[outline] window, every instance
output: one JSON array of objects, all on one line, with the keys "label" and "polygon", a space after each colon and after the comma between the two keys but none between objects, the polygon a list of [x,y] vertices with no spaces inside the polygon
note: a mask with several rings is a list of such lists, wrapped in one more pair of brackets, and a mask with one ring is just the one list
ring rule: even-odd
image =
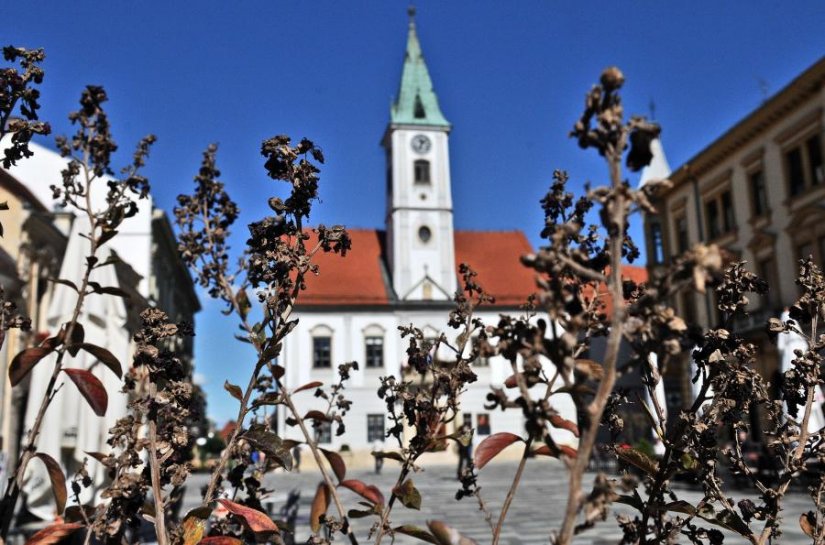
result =
[{"label": "window", "polygon": [[418,235],[421,242],[426,243],[430,241],[432,234],[430,229],[426,226],[421,226],[418,231]]},{"label": "window", "polygon": [[734,209],[732,199],[731,192],[728,191],[723,192],[721,197],[723,217],[723,222],[724,232],[729,232],[735,229],[736,226]]},{"label": "window", "polygon": [[490,418],[488,413],[478,413],[476,416],[476,433],[479,435],[489,435],[491,432],[490,422]]},{"label": "window", "polygon": [[314,424],[314,431],[315,439],[316,443],[322,444],[327,443],[331,443],[332,439],[332,431],[331,422],[327,421],[321,421],[315,420],[313,426]]},{"label": "window", "polygon": [[708,231],[708,235],[711,240],[728,233],[736,229],[735,214],[731,190],[729,189],[722,192],[705,203],[705,208]]},{"label": "window", "polygon": [[680,255],[687,251],[689,247],[689,241],[688,226],[686,216],[682,216],[676,219],[677,249]]},{"label": "window", "polygon": [[801,260],[807,259],[809,257],[813,257],[814,252],[814,248],[812,242],[807,242],[802,244],[797,247],[797,258]]},{"label": "window", "polygon": [[785,151],[785,163],[788,188],[791,197],[797,196],[814,186],[822,184],[825,180],[825,166],[823,162],[822,142],[819,134],[814,134],[802,142],[790,148]]},{"label": "window", "polygon": [[422,119],[426,118],[426,114],[423,103],[419,95],[417,94],[415,99],[414,106],[414,117],[417,119]]},{"label": "window", "polygon": [[383,347],[384,341],[383,337],[373,336],[365,337],[365,362],[367,368],[383,368],[384,364],[383,359]]},{"label": "window", "polygon": [[420,159],[415,161],[414,162],[414,182],[417,184],[428,184],[431,182],[430,173],[430,162],[426,160]]},{"label": "window", "polygon": [[713,200],[706,203],[706,214],[707,218],[709,235],[711,239],[717,238],[721,232],[719,218],[718,204],[716,200]]},{"label": "window", "polygon": [[764,171],[760,169],[749,174],[749,180],[751,191],[753,216],[759,217],[767,213],[768,209],[767,193],[766,191]]},{"label": "window", "polygon": [[801,148],[794,148],[786,153],[786,159],[790,192],[793,197],[800,194],[805,190],[805,182],[804,171]]},{"label": "window", "polygon": [[371,443],[377,441],[383,441],[385,438],[385,418],[384,414],[367,414],[367,435],[368,433],[367,441]]},{"label": "window", "polygon": [[470,428],[472,428],[472,414],[468,413],[463,413],[462,418],[463,427]]},{"label": "window", "polygon": [[327,336],[317,336],[313,338],[313,368],[331,368],[331,337]]},{"label": "window", "polygon": [[653,263],[664,263],[664,254],[662,230],[660,223],[652,223],[650,226],[650,242],[652,254],[651,255]]},{"label": "window", "polygon": [[769,291],[765,295],[761,297],[762,308],[769,308],[778,304],[777,295],[778,297],[778,283],[776,282],[775,267],[772,258],[768,257],[757,261],[757,275],[768,283],[769,287]]}]

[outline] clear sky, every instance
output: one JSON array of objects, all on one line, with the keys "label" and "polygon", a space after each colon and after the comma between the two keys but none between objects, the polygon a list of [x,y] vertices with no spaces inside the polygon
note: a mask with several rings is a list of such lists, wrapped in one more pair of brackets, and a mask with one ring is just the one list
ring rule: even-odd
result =
[{"label": "clear sky", "polygon": [[[267,213],[266,198],[280,189],[265,177],[258,146],[263,139],[281,133],[314,139],[324,150],[328,162],[322,173],[321,197],[312,221],[360,227],[381,227],[384,215],[384,158],[378,143],[387,124],[389,103],[398,86],[407,30],[406,1],[271,1],[2,2],[0,8],[4,23],[0,42],[47,49],[42,117],[52,123],[56,134],[70,132],[65,114],[74,109],[84,84],[103,84],[109,93],[113,129],[126,161],[136,139],[150,131],[159,137],[147,167],[157,204],[170,212],[177,194],[190,191],[203,149],[212,141],[220,144],[219,163],[225,182],[242,209],[235,245],[243,243],[247,223]],[[825,53],[825,2],[676,2],[642,1],[601,3],[480,0],[459,2],[417,1],[419,35],[444,115],[452,124],[451,159],[456,228],[469,229],[522,229],[536,246],[543,217],[538,204],[556,167],[568,170],[577,187],[585,181],[604,182],[605,168],[592,153],[582,153],[566,135],[582,108],[584,94],[605,66],[617,64],[626,74],[625,112],[649,114],[652,100],[670,166],[680,165]],[[203,293],[204,311],[199,315],[195,359],[209,396],[209,415],[221,423],[235,414],[236,402],[221,389],[224,379],[245,384],[251,363],[248,353],[232,340],[233,325]]]}]

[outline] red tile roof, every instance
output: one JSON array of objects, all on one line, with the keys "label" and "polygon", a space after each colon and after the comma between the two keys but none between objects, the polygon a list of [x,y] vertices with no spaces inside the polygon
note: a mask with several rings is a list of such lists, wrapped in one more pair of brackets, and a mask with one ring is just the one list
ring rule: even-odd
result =
[{"label": "red tile roof", "polygon": [[[306,280],[307,288],[299,297],[299,306],[304,307],[322,307],[338,305],[351,306],[380,306],[393,304],[394,298],[386,264],[384,231],[372,229],[348,229],[352,242],[352,248],[343,259],[339,254],[318,252],[313,260],[319,267],[319,275],[309,275]],[[515,307],[525,303],[528,296],[537,291],[534,272],[520,264],[520,256],[533,252],[532,246],[521,231],[455,231],[455,245],[456,275],[459,263],[466,263],[478,273],[477,281],[496,299],[495,306]],[[638,282],[647,280],[646,268],[626,265],[623,269],[623,275]],[[311,233],[310,245],[317,238]],[[606,296],[606,289],[598,292]],[[607,300],[608,312],[611,304]]]},{"label": "red tile roof", "polygon": [[495,297],[495,306],[516,306],[524,304],[528,296],[537,291],[534,271],[520,264],[520,256],[534,252],[530,244],[522,231],[455,231],[455,250],[456,268],[460,263],[465,263],[478,273],[477,281],[487,292]]},{"label": "red tile roof", "polygon": [[[319,252],[312,260],[319,266],[319,275],[308,275],[306,280],[307,288],[299,297],[298,304],[302,306],[353,305],[383,305],[389,303],[388,291],[384,280],[382,258],[382,240],[385,232],[373,229],[347,229],[352,241],[352,247],[343,258],[340,254]],[[312,244],[318,238],[314,233],[310,233],[312,237],[308,244]]]}]

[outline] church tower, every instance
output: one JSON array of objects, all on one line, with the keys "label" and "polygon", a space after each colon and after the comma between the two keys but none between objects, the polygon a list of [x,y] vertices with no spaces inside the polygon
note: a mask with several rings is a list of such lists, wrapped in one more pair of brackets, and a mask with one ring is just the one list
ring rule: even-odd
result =
[{"label": "church tower", "polygon": [[416,32],[414,8],[410,7],[408,37],[399,94],[391,107],[391,118],[383,140],[387,164],[387,252],[394,291],[399,299],[408,301],[445,300],[452,298],[457,286],[456,275],[448,138],[451,127],[441,112]]}]

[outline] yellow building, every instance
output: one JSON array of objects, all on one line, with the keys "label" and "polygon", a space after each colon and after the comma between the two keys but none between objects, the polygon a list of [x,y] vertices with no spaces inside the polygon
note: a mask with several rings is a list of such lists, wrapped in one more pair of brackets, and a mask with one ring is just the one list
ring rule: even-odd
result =
[{"label": "yellow building", "polygon": [[[760,346],[759,371],[775,385],[778,357],[775,348],[762,333],[768,317],[780,317],[783,307],[794,302],[798,292],[795,283],[798,259],[811,255],[820,264],[825,263],[825,112],[825,61],[824,57],[671,174],[672,188],[657,197],[657,214],[645,217],[646,242],[651,272],[698,242],[715,243],[729,252],[732,259],[747,261],[751,269],[769,282],[771,289],[767,296],[752,302],[752,316],[736,325],[736,329]],[[716,311],[712,293],[705,294],[683,293],[676,302],[677,309],[688,321],[706,327],[716,327],[720,318]],[[689,390],[688,373],[683,368],[667,379],[673,405],[684,404]]]}]

